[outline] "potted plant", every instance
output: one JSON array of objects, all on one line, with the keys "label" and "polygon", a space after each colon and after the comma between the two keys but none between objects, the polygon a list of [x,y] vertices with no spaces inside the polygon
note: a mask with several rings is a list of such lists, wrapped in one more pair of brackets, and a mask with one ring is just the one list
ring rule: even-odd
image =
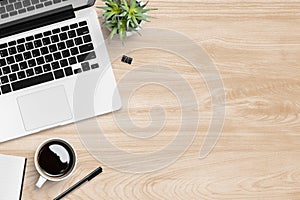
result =
[{"label": "potted plant", "polygon": [[148,18],[152,17],[146,14],[152,10],[157,10],[152,8],[146,8],[148,2],[144,3],[140,0],[102,0],[106,3],[104,7],[98,7],[104,10],[103,15],[104,20],[104,24],[110,31],[110,38],[113,38],[117,34],[119,35],[121,42],[126,37],[131,35],[134,32],[138,32],[141,28],[143,22],[148,22]]}]

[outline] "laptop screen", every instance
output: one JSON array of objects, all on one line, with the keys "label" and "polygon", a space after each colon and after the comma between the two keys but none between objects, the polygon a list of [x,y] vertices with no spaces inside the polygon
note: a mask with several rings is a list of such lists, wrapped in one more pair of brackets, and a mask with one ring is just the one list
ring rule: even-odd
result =
[{"label": "laptop screen", "polygon": [[73,9],[79,9],[85,7],[90,6],[94,4],[94,0],[0,0],[0,25],[7,24],[11,23],[9,22],[14,22],[22,20],[22,21],[26,21],[26,19],[31,20],[32,20],[34,16],[39,17],[39,14],[43,14],[43,13],[58,9],[63,7],[72,5]]}]

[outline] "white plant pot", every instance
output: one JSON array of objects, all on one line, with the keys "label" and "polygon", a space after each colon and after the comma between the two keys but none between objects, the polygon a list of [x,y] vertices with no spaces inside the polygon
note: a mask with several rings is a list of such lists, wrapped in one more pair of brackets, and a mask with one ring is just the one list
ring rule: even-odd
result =
[{"label": "white plant pot", "polygon": [[[135,31],[126,31],[126,36],[129,37],[135,35],[133,34],[137,34],[137,32]],[[143,20],[140,24],[140,27],[139,27],[135,30],[140,31],[141,30],[145,22]]]}]

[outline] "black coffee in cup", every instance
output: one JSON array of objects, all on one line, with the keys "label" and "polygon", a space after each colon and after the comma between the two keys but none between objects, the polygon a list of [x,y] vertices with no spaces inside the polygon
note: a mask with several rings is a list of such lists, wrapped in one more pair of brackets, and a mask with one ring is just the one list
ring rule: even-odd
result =
[{"label": "black coffee in cup", "polygon": [[40,168],[43,172],[49,176],[54,177],[62,177],[66,175],[73,170],[75,163],[75,155],[71,147],[67,144],[62,141],[58,140],[54,140],[47,143],[40,149],[37,160]]}]

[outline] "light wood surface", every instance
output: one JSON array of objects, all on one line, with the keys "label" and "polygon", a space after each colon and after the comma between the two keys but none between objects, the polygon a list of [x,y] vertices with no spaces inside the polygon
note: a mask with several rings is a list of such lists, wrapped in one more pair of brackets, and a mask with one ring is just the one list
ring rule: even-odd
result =
[{"label": "light wood surface", "polygon": [[[204,48],[215,63],[223,79],[226,93],[226,118],[223,132],[214,149],[206,159],[198,159],[199,151],[210,122],[210,97],[204,81],[200,78],[195,70],[184,60],[168,53],[155,50],[134,51],[128,55],[135,58],[133,66],[122,64],[118,61],[112,62],[117,81],[133,68],[142,64],[152,63],[150,57],[155,57],[161,64],[174,68],[187,79],[196,92],[201,117],[197,135],[188,150],[173,164],[160,170],[144,174],[132,174],[117,171],[95,159],[83,146],[74,125],[64,126],[0,144],[0,153],[24,156],[28,158],[23,196],[25,200],[51,199],[82,178],[99,165],[103,165],[104,173],[89,183],[75,191],[66,198],[74,200],[101,199],[251,199],[300,199],[300,141],[299,112],[300,82],[299,78],[300,48],[300,1],[296,0],[213,0],[209,1],[199,0],[151,0],[149,6],[159,8],[151,14],[156,17],[144,27],[164,28],[178,31],[186,35]],[[180,115],[178,102],[174,100],[174,95],[164,88],[157,86],[147,86],[136,92],[130,100],[130,113],[133,120],[138,126],[147,126],[149,122],[149,111],[153,104],[159,104],[166,108],[168,122],[160,134],[148,140],[141,140],[127,137],[115,124],[111,114],[98,117],[107,138],[121,149],[134,153],[153,152],[167,144],[175,137],[180,126]],[[52,137],[60,137],[66,139],[74,145],[79,156],[78,166],[73,176],[67,180],[57,183],[47,182],[43,188],[39,190],[34,187],[38,177],[33,162],[34,151],[41,142]],[[98,0],[97,5],[104,4]]]}]

